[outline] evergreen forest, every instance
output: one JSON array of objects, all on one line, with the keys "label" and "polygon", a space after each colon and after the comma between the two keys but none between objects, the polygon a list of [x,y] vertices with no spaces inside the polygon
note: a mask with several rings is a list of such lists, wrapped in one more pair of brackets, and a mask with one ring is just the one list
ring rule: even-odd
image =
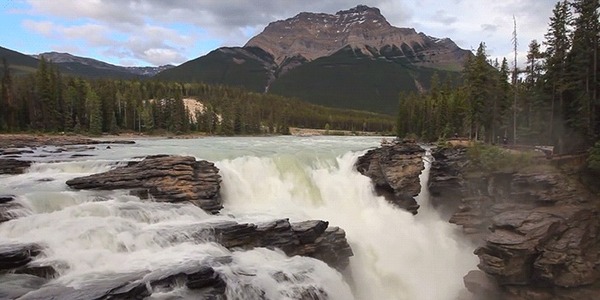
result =
[{"label": "evergreen forest", "polygon": [[[496,144],[505,140],[512,144],[554,145],[556,153],[572,153],[589,148],[600,137],[600,100],[598,94],[600,89],[598,60],[600,33],[600,2],[596,0],[567,0],[556,3],[547,31],[541,42],[534,40],[529,43],[525,67],[518,68],[510,65],[506,58],[501,61],[490,61],[487,56],[485,43],[481,43],[475,53],[467,62],[463,72],[463,83],[457,87],[452,86],[436,75],[432,79],[432,88],[424,94],[401,94],[397,124],[397,133],[401,138],[408,135],[417,136],[424,140],[436,140],[457,135]],[[515,33],[518,28],[515,24]]]},{"label": "evergreen forest", "polygon": [[[139,132],[153,134],[184,134],[192,132],[220,135],[288,134],[290,127],[317,128],[328,128],[333,130],[368,131],[389,134],[394,133],[395,117],[366,112],[329,108],[275,95],[250,92],[238,88],[200,83],[182,83],[145,80],[86,79],[62,75],[56,67],[42,58],[36,73],[12,76],[5,60],[3,65],[0,95],[0,132],[81,133],[96,135],[103,133]],[[202,109],[190,112],[183,103],[185,98],[200,101]]]}]

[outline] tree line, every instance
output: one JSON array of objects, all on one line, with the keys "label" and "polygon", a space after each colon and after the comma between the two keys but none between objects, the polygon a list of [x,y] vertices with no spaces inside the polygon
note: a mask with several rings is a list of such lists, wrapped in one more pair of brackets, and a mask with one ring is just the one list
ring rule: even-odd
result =
[{"label": "tree line", "polygon": [[[232,87],[194,83],[163,82],[154,80],[125,80],[103,79],[90,80],[62,75],[56,67],[42,58],[36,73],[17,76],[12,76],[7,62],[3,60],[0,90],[0,132],[68,132],[92,134],[130,132],[159,133],[178,133],[201,132],[218,135],[284,134],[289,133],[289,127],[326,128],[342,130],[367,131],[389,133],[394,132],[395,118],[372,113],[329,108],[275,95],[255,93]],[[185,98],[198,100],[202,109],[195,111],[186,110]]]},{"label": "tree line", "polygon": [[473,56],[467,60],[462,76],[463,83],[457,87],[452,87],[435,76],[432,80],[432,87],[427,93],[401,95],[397,123],[397,136],[415,135],[429,141],[456,134],[493,143],[506,138],[513,143],[554,145],[557,152],[564,153],[585,149],[600,137],[600,102],[598,95],[600,89],[598,60],[600,33],[600,2],[596,0],[566,0],[556,3],[547,31],[541,44],[536,40],[530,41],[525,67],[520,69],[510,68],[506,59],[500,62],[488,60],[485,44],[481,43]]}]

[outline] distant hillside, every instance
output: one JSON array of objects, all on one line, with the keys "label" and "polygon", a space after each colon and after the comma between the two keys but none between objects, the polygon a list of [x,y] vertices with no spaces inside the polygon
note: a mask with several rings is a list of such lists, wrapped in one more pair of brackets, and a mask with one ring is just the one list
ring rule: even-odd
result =
[{"label": "distant hillside", "polygon": [[[11,50],[6,48],[0,47],[0,62],[5,59],[9,66],[10,70],[13,74],[22,74],[32,72],[36,70],[38,65],[38,60],[30,56]],[[4,73],[1,65],[0,67],[0,73]]]},{"label": "distant hillside", "polygon": [[461,49],[449,39],[434,38],[410,28],[398,28],[389,24],[378,9],[360,5],[334,14],[301,13],[290,19],[270,23],[263,32],[249,40],[245,47],[220,48],[208,54],[158,74],[157,79],[194,82],[202,82],[240,86],[258,92],[269,92],[302,99],[313,103],[335,107],[357,109],[390,114],[396,114],[399,93],[429,89],[430,76],[437,71],[441,78],[457,79],[467,58],[472,55],[470,51]]},{"label": "distant hillside", "polygon": [[119,66],[100,61],[95,59],[76,56],[67,53],[48,52],[33,56],[37,58],[42,57],[58,66],[64,71],[70,74],[82,76],[89,78],[111,78],[128,79],[154,76],[161,71],[163,71],[173,67],[172,65],[168,65],[157,67],[127,67]]},{"label": "distant hillside", "polygon": [[264,92],[266,84],[272,80],[272,69],[276,67],[270,54],[259,48],[251,47],[241,48],[237,47],[231,48],[221,48],[213,51],[206,55],[190,61],[168,70],[159,73],[155,78],[157,79],[190,82],[202,82],[212,84],[221,84],[233,86],[241,86],[249,90],[259,92]]},{"label": "distant hillside", "polygon": [[48,52],[37,55],[28,55],[12,50],[6,48],[0,47],[0,59],[5,58],[13,74],[17,75],[35,72],[39,64],[39,57],[43,56],[46,60],[51,62],[58,67],[63,74],[85,77],[86,78],[100,78],[129,79],[155,76],[158,72],[174,67],[171,65],[156,67],[126,67],[113,65],[94,59],[75,56],[67,53]]}]

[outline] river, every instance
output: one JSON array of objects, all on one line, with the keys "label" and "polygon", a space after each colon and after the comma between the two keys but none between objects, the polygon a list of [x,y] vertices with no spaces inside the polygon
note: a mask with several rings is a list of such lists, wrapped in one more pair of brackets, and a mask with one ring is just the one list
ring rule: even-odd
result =
[{"label": "river", "polygon": [[[40,148],[27,156],[37,161],[24,175],[0,175],[0,194],[18,195],[17,201],[27,208],[19,218],[0,224],[0,242],[34,242],[43,244],[47,247],[39,263],[53,264],[60,274],[55,282],[76,287],[103,276],[146,270],[158,270],[176,265],[189,264],[207,257],[231,256],[234,261],[218,270],[227,277],[227,294],[230,299],[255,299],[257,295],[247,291],[249,286],[260,291],[268,299],[294,299],[291,285],[273,280],[273,273],[302,274],[294,284],[316,287],[326,292],[330,299],[348,300],[397,299],[457,299],[464,291],[462,278],[469,270],[476,269],[477,260],[472,246],[462,241],[455,226],[444,221],[428,203],[428,193],[423,188],[418,198],[421,208],[417,217],[393,207],[382,198],[375,195],[369,179],[359,174],[353,167],[357,157],[367,149],[378,146],[381,137],[283,137],[214,137],[195,139],[141,139],[130,145],[97,146],[79,153],[93,156],[72,157],[64,153],[51,153],[52,147]],[[190,155],[214,162],[221,172],[224,208],[218,216],[208,215],[195,206],[143,201],[123,191],[73,191],[64,184],[68,179],[109,170],[125,160],[138,160],[148,154],[171,154]],[[183,238],[174,243],[160,235],[163,229],[206,221],[234,219],[238,221],[258,222],[288,217],[292,222],[320,218],[344,229],[354,253],[348,269],[342,274],[315,259],[302,257],[286,257],[282,252],[263,249],[232,252],[213,243],[186,242]],[[155,293],[148,299],[194,299],[194,294],[182,288],[163,293]],[[429,164],[426,158],[426,168],[421,177],[422,187],[427,181]]]}]

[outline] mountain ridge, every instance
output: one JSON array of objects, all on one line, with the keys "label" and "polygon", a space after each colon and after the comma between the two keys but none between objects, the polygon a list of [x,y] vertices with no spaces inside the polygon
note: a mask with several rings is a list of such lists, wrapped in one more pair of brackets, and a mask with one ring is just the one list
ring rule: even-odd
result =
[{"label": "mountain ridge", "polygon": [[39,60],[42,57],[51,62],[59,65],[63,64],[67,65],[70,64],[79,64],[88,66],[99,69],[110,70],[117,72],[129,73],[140,76],[148,77],[152,77],[160,72],[176,66],[172,65],[164,65],[155,67],[149,66],[141,66],[129,67],[116,65],[112,64],[92,58],[77,56],[72,54],[52,51],[53,52],[46,52],[31,56]]},{"label": "mountain ridge", "polygon": [[450,38],[434,38],[410,28],[400,28],[392,26],[377,8],[360,5],[353,8],[339,11],[335,14],[302,12],[293,17],[269,23],[262,32],[253,37],[242,47],[222,47],[156,75],[156,79],[179,81],[198,81],[207,83],[240,86],[253,91],[298,98],[315,104],[333,107],[364,110],[395,115],[398,108],[398,97],[400,93],[421,92],[429,88],[431,76],[436,72],[443,80],[455,83],[460,77],[460,72],[471,52],[460,48]]},{"label": "mountain ridge", "polygon": [[[361,5],[350,9],[339,11],[335,14],[314,13],[302,12],[291,18],[272,22],[260,33],[249,40],[244,47],[258,47],[273,55],[277,64],[281,66],[286,59],[297,57],[302,57],[310,61],[323,57],[332,55],[347,46],[360,50],[365,55],[375,57],[392,53],[396,56],[410,58],[415,64],[429,67],[440,68],[441,64],[447,69],[460,70],[463,65],[453,63],[456,61],[464,62],[468,51],[461,49],[449,38],[442,39],[431,37],[423,33],[419,33],[413,28],[401,28],[392,26],[382,14],[378,8]],[[430,60],[419,60],[419,56],[427,56]],[[454,65],[449,66],[449,61]],[[435,55],[435,60],[431,59]]]}]

